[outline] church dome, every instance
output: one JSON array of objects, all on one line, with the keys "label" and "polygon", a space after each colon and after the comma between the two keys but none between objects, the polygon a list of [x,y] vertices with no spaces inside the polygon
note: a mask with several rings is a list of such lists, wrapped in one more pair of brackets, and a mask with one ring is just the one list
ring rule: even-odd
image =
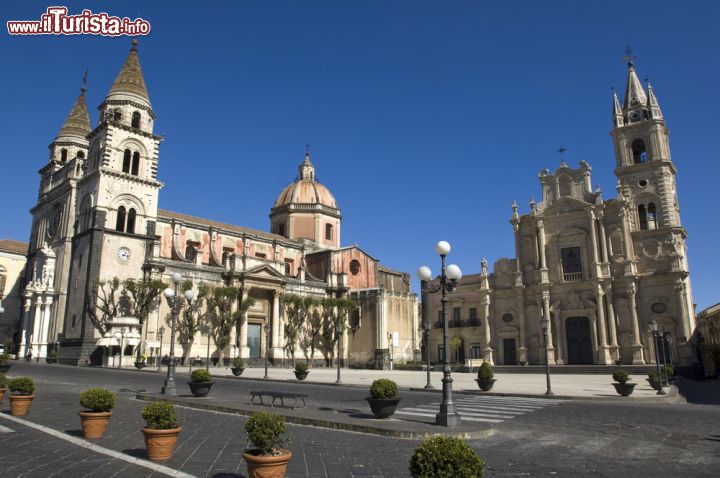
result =
[{"label": "church dome", "polygon": [[314,167],[310,161],[309,154],[306,154],[305,161],[299,166],[300,178],[283,189],[279,195],[274,205],[274,208],[296,204],[317,204],[331,208],[337,209],[335,198],[331,193],[328,188],[315,180]]}]

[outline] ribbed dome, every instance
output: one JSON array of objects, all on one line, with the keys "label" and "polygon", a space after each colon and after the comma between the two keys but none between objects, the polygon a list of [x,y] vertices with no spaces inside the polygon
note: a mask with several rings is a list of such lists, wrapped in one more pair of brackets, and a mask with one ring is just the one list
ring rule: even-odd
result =
[{"label": "ribbed dome", "polygon": [[284,188],[278,197],[275,203],[274,208],[292,204],[318,204],[332,208],[337,209],[335,198],[325,186],[315,180],[314,167],[310,161],[309,157],[309,153],[306,153],[305,160],[299,167],[300,176],[298,180]]},{"label": "ribbed dome", "polygon": [[291,204],[319,204],[333,208],[337,208],[335,199],[328,189],[323,185],[313,180],[303,180],[301,179],[285,187],[276,200],[274,207],[278,207]]}]

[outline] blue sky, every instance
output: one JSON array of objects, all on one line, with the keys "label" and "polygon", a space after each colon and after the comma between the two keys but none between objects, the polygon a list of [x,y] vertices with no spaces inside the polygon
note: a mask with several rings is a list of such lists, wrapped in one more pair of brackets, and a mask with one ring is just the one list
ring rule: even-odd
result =
[{"label": "blue sky", "polygon": [[[694,298],[699,310],[720,301],[714,275],[720,267],[717,250],[720,223],[707,202],[720,176],[716,138],[719,124],[720,37],[717,32],[720,4],[711,1],[495,2],[327,1],[89,2],[65,2],[72,14],[86,8],[132,18],[142,16],[152,24],[152,34],[140,40],[140,56],[152,105],[158,116],[155,132],[167,136],[160,149],[159,177],[167,184],[160,194],[160,207],[267,231],[269,211],[279,191],[294,178],[308,142],[319,180],[331,188],[343,213],[342,243],[356,243],[390,267],[413,273],[424,262],[437,271],[439,261],[432,248],[442,238],[454,246],[449,259],[468,273],[478,272],[482,256],[490,262],[515,254],[509,207],[515,198],[526,213],[531,194],[539,198],[538,171],[559,166],[558,147],[567,146],[566,160],[574,167],[580,159],[593,165],[593,182],[601,186],[606,198],[615,196],[614,161],[611,138],[610,86],[624,87],[626,68],[623,58],[626,39],[634,47],[640,77],[650,77],[671,131],[672,158],[677,167],[681,217],[687,231]],[[83,36],[12,37],[0,34],[0,102],[3,111],[0,135],[3,144],[0,237],[27,240],[38,186],[37,171],[48,161],[47,145],[54,139],[78,93],[83,72],[89,68],[88,101],[93,125],[97,120],[97,109],[128,53],[130,39]],[[50,3],[3,1],[1,20],[38,19]]]}]

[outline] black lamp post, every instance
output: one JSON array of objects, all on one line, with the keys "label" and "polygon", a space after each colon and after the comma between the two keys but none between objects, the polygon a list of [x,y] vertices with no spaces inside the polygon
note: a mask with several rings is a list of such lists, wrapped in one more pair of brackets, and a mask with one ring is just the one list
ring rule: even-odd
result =
[{"label": "black lamp post", "polygon": [[158,353],[157,362],[158,371],[160,371],[162,358],[162,346],[163,342],[162,342],[165,329],[162,325],[158,330],[157,334],[160,345]]},{"label": "black lamp post", "polygon": [[656,367],[659,384],[659,388],[656,395],[665,395],[666,393],[663,388],[663,381],[660,368],[659,340],[658,339],[660,328],[657,322],[653,318],[649,324],[649,328],[652,334],[654,342],[655,348]]},{"label": "black lamp post", "polygon": [[[423,321],[424,327],[424,337],[426,357],[426,364],[427,382],[424,388],[427,389],[434,389],[431,383],[430,364],[430,352],[429,339],[431,323],[430,319],[426,316]],[[423,282],[423,288],[425,288],[425,281],[421,281]],[[425,310],[425,304],[423,304],[423,310]]]},{"label": "black lamp post", "polygon": [[341,377],[341,344],[342,336],[341,336],[343,329],[343,325],[339,319],[335,326],[335,331],[337,339],[337,379],[335,384],[342,384]]},{"label": "black lamp post", "polygon": [[441,290],[442,296],[443,347],[444,353],[443,361],[442,398],[439,411],[436,417],[436,425],[451,427],[460,425],[461,419],[452,398],[452,384],[451,369],[449,359],[448,337],[449,333],[447,317],[447,294],[455,289],[457,282],[463,275],[458,265],[451,264],[446,267],[445,260],[451,249],[450,244],[445,241],[439,241],[434,248],[441,259],[441,273],[438,284],[427,283],[432,279],[431,271],[428,266],[423,266],[418,269],[418,275],[421,281],[427,282],[422,293],[435,293]]},{"label": "black lamp post", "polygon": [[265,358],[264,362],[265,370],[264,379],[269,379],[268,370],[268,363],[269,347],[270,331],[271,327],[269,321],[264,325],[265,337]]},{"label": "black lamp post", "polygon": [[[175,272],[172,276],[172,280],[174,284],[174,289],[170,287],[166,288],[163,293],[171,309],[171,335],[169,361],[167,375],[165,382],[161,390],[161,394],[173,395],[177,395],[177,387],[175,381],[175,366],[174,347],[176,328],[177,317],[181,307],[181,301],[178,295],[178,287],[182,279],[182,274]],[[189,304],[192,300],[194,296],[192,289],[189,289],[184,292],[184,297]]]},{"label": "black lamp post", "polygon": [[548,355],[548,347],[547,330],[549,326],[549,321],[546,317],[542,316],[540,320],[540,324],[543,332],[544,343],[545,347],[546,376],[546,386],[547,388],[545,394],[546,396],[550,396],[554,395],[554,394],[551,388],[550,371]]}]

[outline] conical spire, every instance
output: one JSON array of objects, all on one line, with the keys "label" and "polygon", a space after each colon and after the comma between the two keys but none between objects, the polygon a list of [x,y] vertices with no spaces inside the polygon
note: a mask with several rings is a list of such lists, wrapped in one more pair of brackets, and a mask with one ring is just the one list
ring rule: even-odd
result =
[{"label": "conical spire", "polygon": [[305,158],[303,162],[299,167],[300,180],[306,180],[315,181],[315,172],[314,167],[310,160],[309,151],[309,143],[306,147],[306,151]]},{"label": "conical spire", "polygon": [[82,86],[81,92],[73,106],[62,127],[56,138],[67,136],[72,136],[79,137],[84,139],[87,134],[91,132],[90,120],[86,102],[86,97],[85,93],[86,89],[84,85]]},{"label": "conical spire", "polygon": [[112,86],[107,96],[108,98],[114,94],[130,94],[138,96],[147,101],[149,107],[150,103],[137,51],[138,40],[133,39],[130,52]]},{"label": "conical spire", "polygon": [[643,106],[647,103],[647,98],[643,88],[634,68],[633,62],[628,60],[628,74],[623,106],[623,110],[632,109]]},{"label": "conical spire", "polygon": [[647,83],[648,94],[647,103],[647,108],[650,119],[664,119],[658,102],[653,89],[649,81]]},{"label": "conical spire", "polygon": [[623,117],[622,110],[619,103],[619,99],[616,92],[614,87],[612,88],[613,98],[613,123],[615,127],[623,126],[624,122]]}]

